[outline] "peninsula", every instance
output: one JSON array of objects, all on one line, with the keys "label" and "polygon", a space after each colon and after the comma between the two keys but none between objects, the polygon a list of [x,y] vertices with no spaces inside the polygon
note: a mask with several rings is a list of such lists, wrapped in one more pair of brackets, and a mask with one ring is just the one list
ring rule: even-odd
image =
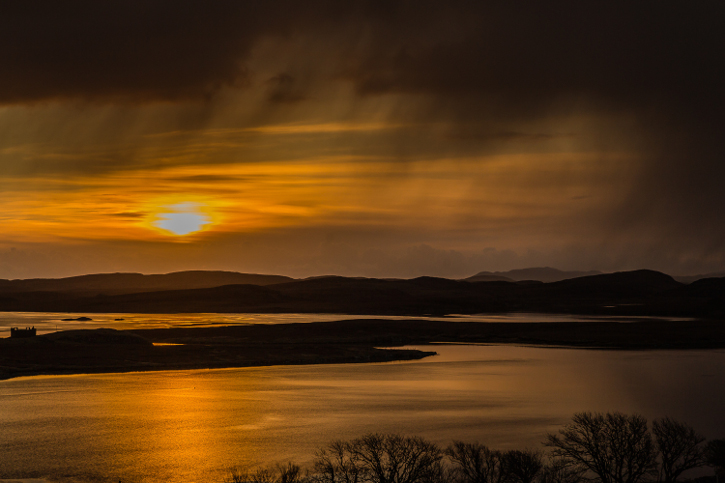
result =
[{"label": "peninsula", "polygon": [[[592,349],[688,349],[725,348],[725,324],[717,320],[691,320],[642,319],[629,322],[494,323],[456,322],[421,320],[354,319],[331,322],[267,325],[249,325],[203,328],[176,328],[120,331],[108,329],[62,331],[30,338],[0,338],[0,379],[47,374],[103,373],[160,370],[180,370],[300,364],[361,363],[412,360],[435,355],[435,343],[471,343],[557,346]],[[406,345],[429,346],[430,350],[408,350],[399,348]]]}]

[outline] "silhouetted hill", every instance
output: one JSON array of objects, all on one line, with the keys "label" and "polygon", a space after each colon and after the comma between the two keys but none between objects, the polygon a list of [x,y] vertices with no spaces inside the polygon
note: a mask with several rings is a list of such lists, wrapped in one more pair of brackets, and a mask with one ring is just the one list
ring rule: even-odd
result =
[{"label": "silhouetted hill", "polygon": [[656,294],[651,297],[651,304],[656,304],[661,310],[666,311],[674,315],[725,319],[725,278],[708,278],[696,281],[679,289]]},{"label": "silhouetted hill", "polygon": [[601,296],[620,296],[633,297],[656,293],[680,288],[684,285],[676,281],[670,276],[660,272],[649,270],[636,270],[638,271],[620,272],[588,276],[565,280],[548,284],[549,288],[572,295]]},{"label": "silhouetted hill", "polygon": [[649,270],[640,270],[582,277],[549,283],[528,281],[516,282],[474,282],[422,276],[411,280],[393,279],[355,278],[332,276],[290,281],[263,286],[246,284],[236,284],[207,288],[178,290],[146,291],[135,293],[94,293],[58,291],[4,292],[0,298],[0,311],[50,311],[84,313],[181,313],[186,312],[333,313],[387,315],[504,313],[509,312],[537,312],[612,315],[709,317],[725,319],[725,279],[708,279],[685,285],[662,273]]},{"label": "silhouetted hill", "polygon": [[175,290],[208,288],[234,284],[269,285],[294,280],[288,276],[251,274],[223,271],[203,271],[199,270],[147,275],[136,273],[105,273],[53,279],[0,280],[0,292],[30,292],[37,291],[60,292],[78,292],[111,294],[116,293],[132,293],[146,291]]},{"label": "silhouetted hill", "polygon": [[[14,294],[17,301],[34,304],[37,311],[82,312],[97,313],[109,312],[126,313],[187,313],[210,312],[228,313],[243,312],[268,312],[270,307],[275,307],[284,301],[283,295],[276,291],[257,285],[227,285],[219,287],[183,290],[154,291],[125,294],[101,294],[91,297],[86,296],[74,297],[59,292],[33,292],[27,299],[23,293]],[[3,308],[3,310],[25,310],[22,308]]]},{"label": "silhouetted hill", "polygon": [[549,267],[540,267],[536,268],[517,269],[504,272],[481,272],[464,280],[471,281],[517,281],[534,280],[547,283],[552,282],[581,277],[600,274],[602,272],[594,271],[563,271]]},{"label": "silhouetted hill", "polygon": [[720,278],[725,277],[725,272],[713,272],[711,273],[694,275],[680,276],[674,276],[673,278],[679,282],[688,284],[702,279],[713,278]]},{"label": "silhouetted hill", "polygon": [[707,278],[698,280],[688,285],[682,292],[698,296],[722,298],[725,297],[725,277],[718,278]]},{"label": "silhouetted hill", "polygon": [[498,275],[490,272],[481,272],[473,276],[464,279],[465,281],[474,282],[488,282],[499,281],[514,282],[515,280],[511,278],[502,275]]}]

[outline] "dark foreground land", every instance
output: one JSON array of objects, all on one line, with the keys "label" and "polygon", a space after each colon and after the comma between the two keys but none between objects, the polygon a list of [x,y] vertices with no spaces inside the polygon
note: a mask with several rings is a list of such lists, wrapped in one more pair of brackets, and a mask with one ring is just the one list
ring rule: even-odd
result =
[{"label": "dark foreground land", "polygon": [[397,320],[364,319],[302,324],[256,325],[204,328],[181,328],[119,331],[108,329],[65,331],[24,339],[0,339],[0,379],[31,375],[145,371],[306,364],[380,362],[419,359],[436,353],[434,344],[430,352],[383,348],[436,343],[478,343],[559,346],[598,349],[702,349],[725,348],[725,322],[712,320],[676,321],[652,319],[632,322],[497,323],[449,322],[422,320]]}]

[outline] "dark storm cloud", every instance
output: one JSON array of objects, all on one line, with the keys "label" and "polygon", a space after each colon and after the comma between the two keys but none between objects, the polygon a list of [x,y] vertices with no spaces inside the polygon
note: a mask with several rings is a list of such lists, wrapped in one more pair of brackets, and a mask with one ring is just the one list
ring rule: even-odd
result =
[{"label": "dark storm cloud", "polygon": [[[486,97],[497,101],[508,111],[517,106],[527,110],[548,106],[558,99],[576,99],[582,97],[629,109],[636,105],[659,109],[658,103],[686,105],[696,117],[720,115],[712,101],[722,101],[723,93],[719,88],[725,75],[721,59],[725,57],[725,40],[721,32],[725,23],[725,4],[713,2],[643,2],[624,4],[600,2],[556,1],[532,3],[526,6],[513,2],[457,2],[433,4],[426,10],[417,3],[405,3],[388,18],[375,18],[378,35],[372,39],[368,49],[360,49],[349,58],[346,73],[362,94],[393,92],[417,92],[466,97]],[[456,33],[445,29],[446,21],[462,25]],[[436,19],[440,19],[444,27],[437,28]]]},{"label": "dark storm cloud", "polygon": [[[310,52],[308,64],[338,63],[341,76],[352,81],[360,94],[415,92],[472,99],[483,98],[498,104],[502,111],[513,112],[548,108],[557,100],[587,99],[620,109],[644,108],[658,112],[676,104],[681,114],[696,118],[719,118],[723,97],[725,42],[722,30],[725,25],[725,5],[719,2],[657,2],[627,3],[562,1],[521,4],[509,2],[365,2],[349,5],[323,1],[303,2],[80,1],[60,2],[17,1],[0,5],[0,102],[8,103],[67,97],[100,98],[175,99],[208,95],[221,86],[244,86],[248,77],[246,61],[251,49],[265,36],[287,36],[294,32],[328,41],[330,53]],[[287,102],[301,98],[294,76],[282,72],[266,82],[272,99]]]},{"label": "dark storm cloud", "polygon": [[78,98],[97,100],[174,100],[209,96],[222,86],[241,87],[248,83],[248,74],[244,62],[254,44],[261,36],[286,33],[299,21],[305,23],[309,12],[324,1],[315,3],[218,1],[76,1],[60,2],[31,0],[3,2],[0,9],[0,103],[24,103],[48,99]]},{"label": "dark storm cloud", "polygon": [[[386,17],[376,18],[377,36],[347,57],[343,76],[353,82],[362,97],[393,93],[418,94],[433,100],[434,112],[447,117],[466,138],[472,124],[498,120],[533,121],[558,113],[578,112],[631,120],[631,124],[613,127],[640,149],[645,163],[626,204],[609,216],[610,228],[669,238],[664,249],[680,253],[696,246],[699,251],[688,256],[706,256],[720,250],[725,242],[725,192],[720,185],[725,177],[725,58],[725,5],[721,2],[595,2],[561,1],[523,4],[515,2],[438,3],[421,9],[418,3],[402,3]],[[600,133],[603,148],[616,149],[607,138],[609,133]],[[484,131],[478,134],[483,141],[496,137]],[[451,22],[461,27],[454,32],[447,27]]]},{"label": "dark storm cloud", "polygon": [[244,83],[245,73],[239,59],[245,55],[251,45],[249,33],[254,21],[237,3],[206,4],[187,2],[90,2],[20,2],[4,2],[0,10],[0,63],[3,73],[0,83],[0,102],[11,103],[69,97],[92,98],[113,97],[174,99],[211,93],[219,85]]}]

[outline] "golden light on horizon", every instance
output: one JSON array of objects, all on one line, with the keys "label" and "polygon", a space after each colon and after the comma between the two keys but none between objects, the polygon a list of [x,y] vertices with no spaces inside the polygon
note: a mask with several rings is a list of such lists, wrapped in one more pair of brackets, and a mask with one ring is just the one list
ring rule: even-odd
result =
[{"label": "golden light on horizon", "polygon": [[[114,172],[92,178],[38,179],[35,184],[43,187],[43,192],[17,189],[0,193],[0,199],[7,208],[4,232],[13,234],[14,240],[33,242],[52,238],[63,245],[88,240],[170,242],[195,242],[236,233],[269,233],[308,227],[345,230],[352,225],[372,230],[424,226],[437,230],[475,230],[491,233],[504,226],[509,232],[524,224],[551,227],[553,235],[558,228],[553,217],[568,220],[584,210],[611,202],[611,186],[622,186],[623,176],[632,170],[634,155],[627,153],[549,152],[427,159],[402,163],[390,158],[347,156],[326,156],[288,161],[180,166]],[[516,244],[522,237],[508,234],[507,243]]]}]

